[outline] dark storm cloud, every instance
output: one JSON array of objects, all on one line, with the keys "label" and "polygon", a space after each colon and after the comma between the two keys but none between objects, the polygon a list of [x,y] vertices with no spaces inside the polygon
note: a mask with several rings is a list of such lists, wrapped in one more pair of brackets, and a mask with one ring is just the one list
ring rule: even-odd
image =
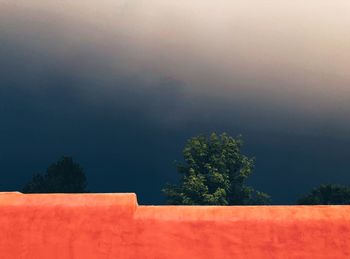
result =
[{"label": "dark storm cloud", "polygon": [[[276,202],[292,202],[298,194],[319,183],[350,181],[346,173],[349,150],[348,130],[349,94],[348,54],[349,37],[341,32],[350,22],[345,12],[337,12],[337,20],[331,9],[324,7],[322,11],[323,17],[309,18],[314,5],[304,3],[301,13],[299,4],[283,2],[273,8],[263,5],[253,10],[245,3],[231,3],[223,0],[221,5],[196,0],[183,2],[169,1],[103,1],[98,4],[90,1],[4,1],[0,2],[0,139],[1,189],[18,189],[34,172],[43,171],[48,164],[65,154],[74,156],[86,169],[91,191],[137,192],[142,203],[161,202],[160,188],[165,182],[176,179],[172,161],[181,158],[181,150],[187,138],[200,133],[221,132],[225,131],[233,135],[242,133],[246,141],[245,152],[257,159],[256,171],[251,180],[255,187],[271,194]],[[333,35],[331,40],[326,33]]]}]

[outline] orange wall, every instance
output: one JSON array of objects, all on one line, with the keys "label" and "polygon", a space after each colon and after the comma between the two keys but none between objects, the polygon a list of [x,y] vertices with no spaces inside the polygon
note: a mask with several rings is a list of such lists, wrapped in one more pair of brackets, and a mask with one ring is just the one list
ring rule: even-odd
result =
[{"label": "orange wall", "polygon": [[267,258],[325,258],[329,259],[350,258],[350,206],[236,206],[232,207],[208,206],[138,206],[135,194],[40,194],[0,193],[0,259],[20,259],[24,258],[35,259],[73,259],[158,258],[208,258],[212,259],[239,258],[252,258],[256,259]]}]

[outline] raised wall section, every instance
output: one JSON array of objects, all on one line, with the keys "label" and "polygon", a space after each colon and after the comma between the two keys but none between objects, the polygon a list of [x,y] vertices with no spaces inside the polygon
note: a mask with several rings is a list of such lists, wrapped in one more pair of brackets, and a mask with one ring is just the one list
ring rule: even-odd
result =
[{"label": "raised wall section", "polygon": [[9,259],[112,259],[133,258],[137,259],[188,258],[208,258],[212,259],[239,258],[269,259],[274,258],[332,258],[350,258],[350,206],[137,206],[136,194],[38,194],[0,193],[0,258]]}]

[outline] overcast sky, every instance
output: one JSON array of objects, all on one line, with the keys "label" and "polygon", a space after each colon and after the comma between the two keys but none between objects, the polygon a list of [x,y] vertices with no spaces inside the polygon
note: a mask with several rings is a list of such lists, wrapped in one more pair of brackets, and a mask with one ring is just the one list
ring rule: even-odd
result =
[{"label": "overcast sky", "polygon": [[0,190],[18,190],[36,172],[42,172],[62,155],[70,155],[85,168],[91,192],[137,192],[140,203],[161,203],[163,198],[160,190],[165,182],[177,180],[173,161],[182,159],[181,152],[187,139],[201,133],[226,132],[234,136],[242,133],[245,142],[244,153],[256,157],[256,167],[249,182],[257,189],[271,194],[275,203],[292,203],[302,194],[321,183],[350,183],[348,163],[350,156],[350,83],[350,1],[228,0],[102,0],[98,1],[86,0],[0,0]]}]

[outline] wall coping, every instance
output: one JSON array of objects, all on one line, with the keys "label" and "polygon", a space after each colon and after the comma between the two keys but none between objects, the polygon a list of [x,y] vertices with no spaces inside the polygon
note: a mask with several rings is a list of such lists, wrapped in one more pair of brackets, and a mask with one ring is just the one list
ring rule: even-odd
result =
[{"label": "wall coping", "polygon": [[176,206],[162,205],[138,205],[136,193],[93,193],[71,194],[60,193],[54,194],[23,194],[19,192],[0,192],[0,207],[8,206],[15,207],[67,207],[86,207],[84,208],[120,207],[127,208],[133,211],[134,218],[141,219],[146,219],[155,218],[158,220],[223,220],[229,221],[250,220],[298,221],[299,220],[343,220],[350,221],[350,205],[284,205],[254,206],[184,206],[180,205]]}]

